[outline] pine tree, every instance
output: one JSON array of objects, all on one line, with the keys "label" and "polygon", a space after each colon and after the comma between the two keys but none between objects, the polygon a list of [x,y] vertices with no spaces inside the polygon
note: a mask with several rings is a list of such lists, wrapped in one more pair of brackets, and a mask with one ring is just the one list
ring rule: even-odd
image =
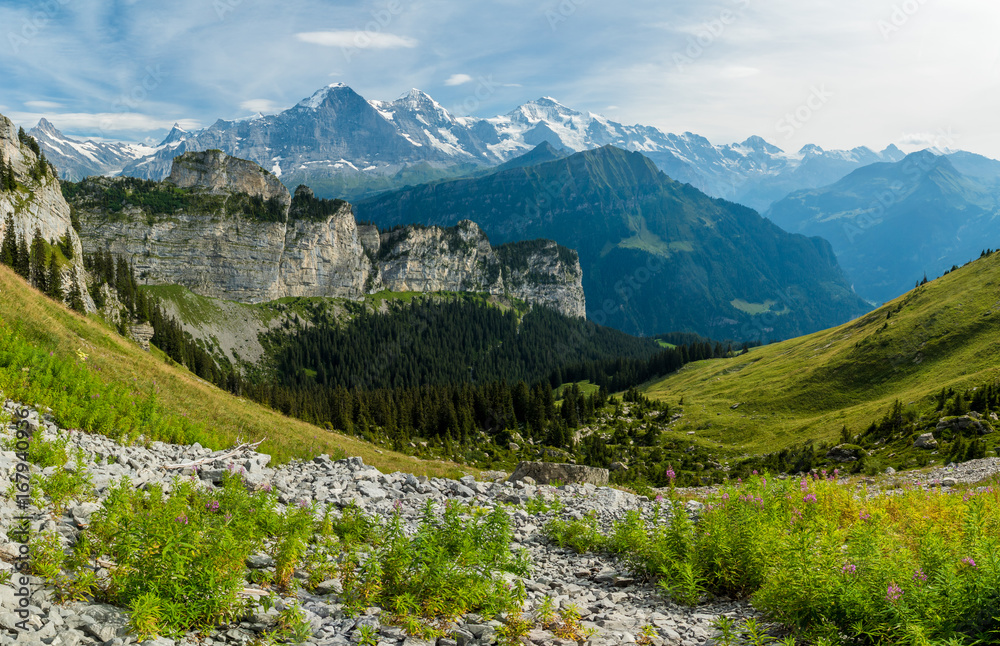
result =
[{"label": "pine tree", "polygon": [[79,283],[77,279],[76,272],[71,272],[71,279],[70,290],[68,296],[69,306],[75,311],[81,313],[85,313],[85,306]]},{"label": "pine tree", "polygon": [[30,277],[30,255],[25,238],[18,236],[17,251],[14,268],[19,275],[27,281]]},{"label": "pine tree", "polygon": [[17,238],[12,214],[8,214],[4,227],[4,238],[0,250],[0,262],[10,267],[15,267],[17,259]]},{"label": "pine tree", "polygon": [[31,246],[30,259],[30,275],[32,284],[42,292],[46,292],[46,284],[47,252],[45,240],[41,235],[40,230],[36,227]]},{"label": "pine tree", "polygon": [[54,252],[50,254],[46,278],[46,288],[45,293],[50,297],[61,302],[64,296],[62,282],[61,270],[58,261],[57,256]]}]

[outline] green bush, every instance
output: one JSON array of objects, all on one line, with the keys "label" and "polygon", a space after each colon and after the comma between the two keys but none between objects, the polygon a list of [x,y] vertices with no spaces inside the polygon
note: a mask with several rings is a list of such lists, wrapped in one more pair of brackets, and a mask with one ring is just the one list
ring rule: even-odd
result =
[{"label": "green bush", "polygon": [[544,529],[544,533],[549,540],[560,547],[568,547],[579,553],[598,550],[602,549],[606,541],[599,531],[596,515],[591,512],[582,519],[566,520],[554,519],[547,523]]}]

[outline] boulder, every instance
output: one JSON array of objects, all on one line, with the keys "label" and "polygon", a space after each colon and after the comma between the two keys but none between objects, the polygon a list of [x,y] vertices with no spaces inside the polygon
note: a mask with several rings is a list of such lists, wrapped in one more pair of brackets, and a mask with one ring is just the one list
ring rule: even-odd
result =
[{"label": "boulder", "polygon": [[942,418],[938,423],[935,430],[938,432],[949,430],[960,433],[965,433],[969,431],[974,431],[981,435],[992,433],[993,429],[987,424],[973,417],[971,412],[968,416]]},{"label": "boulder", "polygon": [[934,437],[932,431],[921,435],[916,439],[913,445],[916,448],[934,449],[938,447],[938,443]]},{"label": "boulder", "polygon": [[866,454],[861,447],[850,444],[841,444],[834,447],[827,452],[826,457],[835,462],[849,462],[856,461]]},{"label": "boulder", "polygon": [[604,486],[608,484],[609,470],[581,465],[539,462],[520,462],[508,482],[515,482],[529,477],[539,484],[548,484],[554,481],[558,481],[567,484],[581,484],[588,483],[599,486]]}]

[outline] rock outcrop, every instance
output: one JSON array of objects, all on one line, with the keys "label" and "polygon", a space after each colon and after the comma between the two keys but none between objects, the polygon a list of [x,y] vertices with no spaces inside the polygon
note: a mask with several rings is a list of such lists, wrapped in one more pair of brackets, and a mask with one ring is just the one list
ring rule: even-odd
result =
[{"label": "rock outcrop", "polygon": [[401,228],[382,235],[378,260],[383,286],[392,291],[405,292],[476,291],[499,296],[505,293],[500,262],[487,237],[475,223],[466,220],[451,228],[412,226]]},{"label": "rock outcrop", "polygon": [[97,311],[86,289],[81,240],[72,226],[71,209],[62,195],[59,182],[52,168],[39,160],[39,155],[19,139],[17,127],[8,119],[0,114],[0,162],[9,162],[17,179],[18,187],[13,191],[0,191],[0,240],[12,233],[5,230],[7,215],[13,215],[14,233],[30,245],[36,229],[47,242],[54,243],[65,235],[73,255],[63,270],[63,284],[67,292],[73,275],[81,287],[87,311]]},{"label": "rock outcrop", "polygon": [[[132,261],[139,279],[148,284],[178,284],[204,296],[248,303],[266,302],[285,297],[327,297],[357,299],[378,291],[417,292],[464,291],[511,297],[555,309],[569,316],[585,315],[582,275],[576,253],[545,240],[494,249],[479,226],[468,220],[450,228],[409,226],[382,233],[372,225],[357,225],[351,205],[341,201],[317,200],[306,186],[298,188],[293,199],[278,179],[252,162],[233,159],[217,151],[184,154],[176,159],[170,178],[159,184],[132,179],[88,178],[74,194],[73,201],[85,229],[85,250],[107,249]],[[143,198],[126,199],[118,210],[108,208],[105,195],[139,191]]]},{"label": "rock outcrop", "polygon": [[537,484],[548,484],[554,482],[560,482],[564,484],[592,484],[596,486],[607,486],[610,472],[606,469],[573,464],[538,462],[521,462],[507,481],[512,482],[522,481],[529,477]]}]

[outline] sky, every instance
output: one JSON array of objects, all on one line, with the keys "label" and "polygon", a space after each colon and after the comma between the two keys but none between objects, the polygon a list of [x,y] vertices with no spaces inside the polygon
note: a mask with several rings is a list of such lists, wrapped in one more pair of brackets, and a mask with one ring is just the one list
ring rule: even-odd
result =
[{"label": "sky", "polygon": [[810,143],[826,148],[883,147],[893,143],[908,151],[929,147],[963,149],[1000,159],[1000,129],[996,125],[1000,94],[1000,3],[990,0],[633,0],[627,3],[598,0],[343,0],[4,0],[0,6],[0,112],[27,128],[44,116],[65,133],[84,138],[156,142],[176,122],[188,129],[208,126],[216,120],[279,112],[332,82],[346,83],[367,99],[391,100],[416,86],[456,114],[485,117],[505,113],[530,100],[549,95],[571,108],[602,114],[621,123],[651,125],[668,132],[695,132],[720,145],[757,135],[790,152]]}]

